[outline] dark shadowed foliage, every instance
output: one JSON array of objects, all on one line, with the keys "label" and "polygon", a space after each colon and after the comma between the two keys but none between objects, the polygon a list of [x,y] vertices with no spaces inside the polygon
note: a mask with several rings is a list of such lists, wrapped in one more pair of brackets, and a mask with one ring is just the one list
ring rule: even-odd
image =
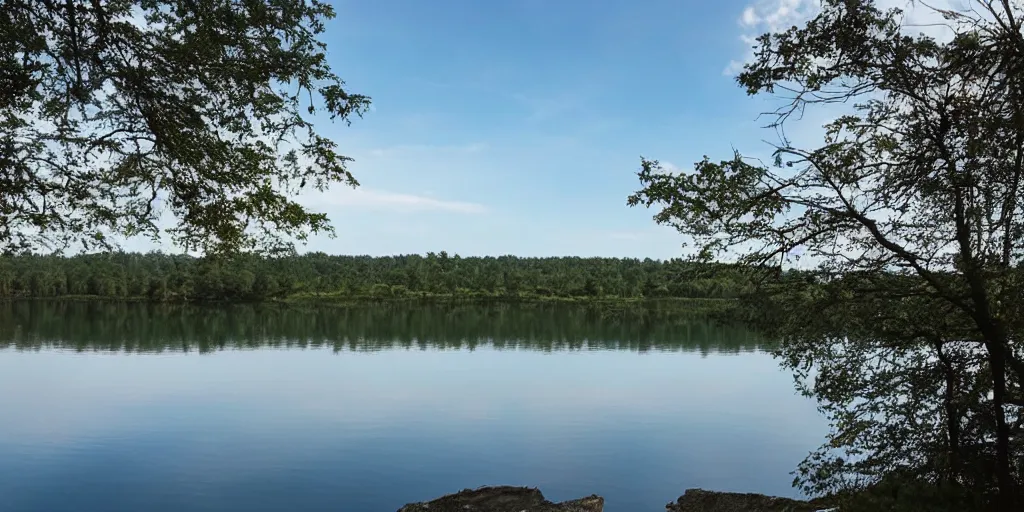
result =
[{"label": "dark shadowed foliage", "polygon": [[486,299],[607,298],[648,299],[671,298],[735,298],[752,288],[748,278],[730,265],[695,265],[684,262],[607,258],[576,258],[462,257],[445,253],[394,257],[334,256],[316,252],[300,256],[262,257],[252,255],[199,259],[187,256],[160,254],[106,253],[71,257],[27,255],[0,258],[0,298],[50,298],[85,295],[115,299],[142,298],[158,301],[249,300],[294,297],[316,300],[345,299],[395,299],[425,297],[461,297]]},{"label": "dark shadowed foliage", "polygon": [[368,97],[349,93],[327,64],[324,44],[318,39],[334,12],[331,6],[317,0],[238,1],[216,0],[93,0],[89,1],[7,0],[0,11],[0,251],[76,246],[109,248],[111,234],[157,237],[162,232],[158,222],[165,212],[176,222],[167,230],[180,245],[209,252],[288,248],[290,240],[303,239],[311,232],[331,232],[326,216],[308,210],[291,198],[302,189],[323,189],[336,182],[356,184],[334,142],[318,134],[311,121],[314,114],[345,121],[369,108]]},{"label": "dark shadowed foliage", "polygon": [[[796,482],[813,494],[861,491],[843,510],[1021,510],[1024,473],[1024,363],[1021,265],[1024,261],[1024,203],[1021,199],[1024,154],[1024,7],[1019,0],[982,0],[965,4],[963,9],[936,11],[923,1],[914,5],[938,17],[950,36],[937,41],[906,24],[901,10],[883,10],[868,0],[825,0],[819,13],[805,24],[758,38],[755,57],[737,79],[749,94],[772,93],[785,104],[770,119],[781,135],[772,164],[766,164],[739,156],[718,162],[705,158],[687,173],[667,173],[656,161],[644,160],[639,174],[643,188],[628,201],[661,208],[655,219],[692,237],[706,259],[735,250],[746,264],[790,267],[800,260],[819,271],[814,278],[774,279],[750,296],[767,328],[785,340],[778,353],[832,420],[833,431],[826,445],[799,468]],[[795,147],[782,130],[811,107],[836,113],[818,147]]]}]

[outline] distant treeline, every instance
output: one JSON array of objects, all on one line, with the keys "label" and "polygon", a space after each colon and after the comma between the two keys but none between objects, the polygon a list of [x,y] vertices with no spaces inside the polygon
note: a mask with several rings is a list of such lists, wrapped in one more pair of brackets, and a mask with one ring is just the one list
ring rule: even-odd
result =
[{"label": "distant treeline", "polygon": [[86,296],[123,299],[143,298],[155,301],[252,300],[304,297],[337,298],[407,298],[439,296],[493,298],[613,298],[634,299],[684,298],[736,299],[752,287],[740,268],[724,264],[703,265],[677,260],[559,257],[544,258],[451,256],[446,253],[384,257],[356,256],[335,256],[319,253],[282,257],[237,256],[226,259],[210,259],[159,253],[118,253],[60,256],[27,255],[0,257],[0,297],[51,298]]},{"label": "distant treeline", "polygon": [[628,308],[613,310],[577,305],[538,304],[530,305],[384,305],[349,307],[302,307],[272,304],[202,305],[83,301],[0,301],[0,347],[28,350],[55,348],[82,351],[113,351],[136,352],[183,351],[213,352],[219,350],[273,347],[288,348],[328,348],[338,351],[372,351],[394,349],[474,349],[478,347],[551,351],[566,350],[597,350],[733,352],[750,351],[766,345],[765,339],[740,325],[722,325],[699,315],[688,315],[672,309]]}]

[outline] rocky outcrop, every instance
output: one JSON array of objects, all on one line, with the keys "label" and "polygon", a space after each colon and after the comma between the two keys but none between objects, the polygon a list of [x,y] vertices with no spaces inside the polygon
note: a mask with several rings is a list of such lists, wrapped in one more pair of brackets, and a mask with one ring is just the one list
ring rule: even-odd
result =
[{"label": "rocky outcrop", "polygon": [[533,488],[501,486],[502,487],[484,487],[473,490],[468,489],[427,502],[407,504],[397,512],[603,512],[604,499],[595,495],[575,500],[558,503],[547,501],[539,490]]},{"label": "rocky outcrop", "polygon": [[[500,486],[496,487],[483,487],[473,490],[468,489],[427,502],[407,504],[397,512],[603,512],[604,499],[596,495],[560,503],[553,503],[545,499],[539,489],[523,487]],[[825,500],[804,501],[756,494],[717,492],[689,488],[676,502],[665,505],[667,512],[820,512],[833,510]]]},{"label": "rocky outcrop", "polygon": [[698,489],[689,489],[674,503],[669,503],[666,507],[667,512],[814,512],[830,510],[828,505],[818,500],[810,501],[803,501],[757,494],[715,492]]}]

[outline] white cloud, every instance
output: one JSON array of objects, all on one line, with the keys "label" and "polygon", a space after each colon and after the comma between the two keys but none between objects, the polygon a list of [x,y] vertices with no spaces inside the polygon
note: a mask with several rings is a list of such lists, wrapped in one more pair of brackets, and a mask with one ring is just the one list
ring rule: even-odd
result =
[{"label": "white cloud", "polygon": [[331,190],[322,193],[308,194],[300,202],[311,207],[353,207],[367,209],[382,209],[393,211],[410,213],[415,212],[436,211],[465,214],[479,214],[487,211],[486,207],[479,203],[451,200],[445,200],[427,196],[361,188],[353,189],[335,185]]},{"label": "white cloud", "polygon": [[736,60],[730,60],[729,62],[723,70],[723,75],[730,76],[737,76],[743,69],[745,62]]},{"label": "white cloud", "polygon": [[[738,60],[732,59],[725,68],[722,73],[733,77],[740,72],[744,63],[751,61],[754,57],[753,46],[758,35],[770,32],[781,32],[793,26],[799,26],[819,13],[821,9],[821,0],[757,0],[743,8],[737,23],[746,30],[739,37],[747,48],[744,56]],[[875,5],[883,11],[896,8],[904,11],[904,31],[909,34],[922,33],[940,40],[948,39],[953,34],[944,19],[941,10],[951,10],[964,11],[963,7],[953,0],[936,0],[923,4],[909,0],[876,0]]]},{"label": "white cloud", "polygon": [[757,25],[759,22],[759,18],[753,6],[748,6],[742,13],[740,22],[744,26],[748,27]]},{"label": "white cloud", "polygon": [[370,149],[366,153],[373,158],[389,157],[419,153],[429,152],[437,154],[449,154],[453,153],[466,154],[480,153],[486,151],[489,146],[485,143],[479,142],[461,145],[440,145],[418,144],[409,144]]},{"label": "white cloud", "polygon": [[816,14],[820,9],[820,2],[816,0],[761,0],[746,7],[741,14],[740,24],[745,27],[756,28],[761,31],[778,32],[808,19]]},{"label": "white cloud", "polygon": [[739,36],[745,47],[745,53],[741,59],[731,59],[723,70],[723,75],[734,76],[741,72],[744,64],[753,60],[756,37],[763,33],[770,32],[779,32],[805,21],[814,16],[820,9],[820,0],[760,0],[746,6],[741,13],[738,24],[746,30]]},{"label": "white cloud", "polygon": [[675,175],[683,174],[683,169],[671,162],[667,161],[659,160],[659,165],[661,171],[656,174]]}]

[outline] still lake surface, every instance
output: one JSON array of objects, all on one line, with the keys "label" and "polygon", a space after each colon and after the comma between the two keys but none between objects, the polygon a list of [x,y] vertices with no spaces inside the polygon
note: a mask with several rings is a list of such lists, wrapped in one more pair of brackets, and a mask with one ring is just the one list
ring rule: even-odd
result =
[{"label": "still lake surface", "polygon": [[717,326],[705,318],[680,315],[597,312],[576,307],[374,306],[342,309],[263,306],[206,307],[137,304],[0,302],[0,512],[122,511],[393,511],[408,502],[425,500],[465,488],[499,484],[536,486],[553,502],[600,493],[609,512],[663,511],[664,505],[691,487],[794,496],[790,472],[823,438],[827,428],[812,402],[795,394],[791,377],[762,349],[765,342],[747,330]]}]

